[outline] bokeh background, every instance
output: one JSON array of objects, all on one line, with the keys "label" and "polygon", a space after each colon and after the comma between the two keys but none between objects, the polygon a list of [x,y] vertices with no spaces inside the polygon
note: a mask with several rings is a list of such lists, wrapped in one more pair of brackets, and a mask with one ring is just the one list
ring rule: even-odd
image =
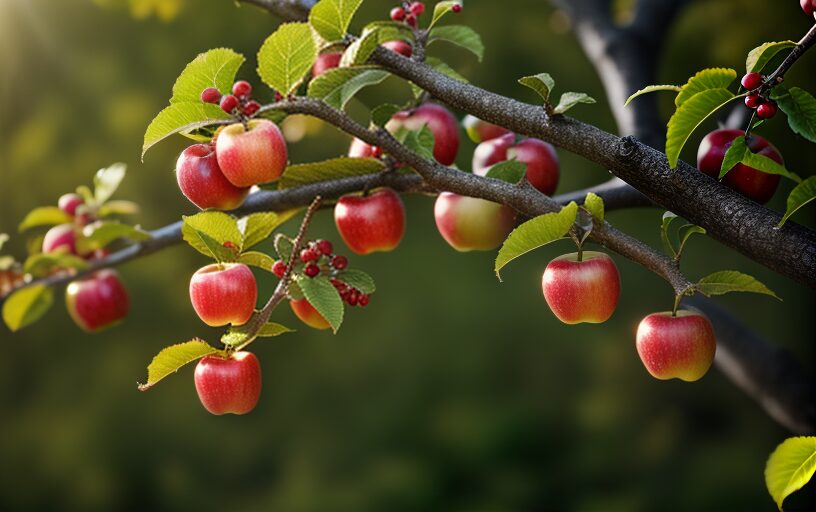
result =
[{"label": "bokeh background", "polygon": [[[409,197],[407,235],[397,252],[350,259],[377,278],[378,290],[368,308],[351,310],[339,335],[309,330],[282,307],[274,317],[299,331],[252,345],[263,363],[264,387],[259,407],[247,417],[212,417],[198,404],[189,366],[144,395],[135,389],[153,355],[164,346],[198,336],[217,342],[219,331],[202,326],[189,305],[187,284],[204,257],[181,245],[121,267],[134,304],[125,325],[91,336],[74,327],[60,300],[45,319],[15,335],[0,326],[0,510],[25,510],[536,511],[714,511],[774,510],[762,480],[766,457],[789,434],[715,370],[697,384],[655,381],[643,369],[634,348],[634,329],[643,315],[671,307],[671,291],[664,282],[630,262],[616,257],[623,279],[623,298],[614,318],[603,326],[564,326],[553,317],[540,294],[540,276],[548,260],[573,248],[566,242],[548,246],[511,264],[499,285],[492,271],[493,253],[457,254],[435,232],[430,198]],[[198,52],[223,45],[248,56],[240,76],[254,80],[262,100],[270,97],[254,76],[254,54],[278,21],[251,6],[237,7],[232,1],[153,0],[0,0],[0,231],[13,234],[10,251],[23,255],[26,241],[15,230],[24,213],[90,181],[95,170],[118,160],[129,164],[129,174],[116,197],[137,200],[144,208],[137,222],[151,230],[194,211],[178,191],[172,169],[185,140],[177,136],[138,160],[145,126],[166,103],[175,77]],[[478,29],[488,49],[482,65],[466,52],[439,47],[436,51],[476,84],[518,98],[533,101],[532,93],[515,83],[518,77],[547,70],[556,78],[559,90],[587,91],[600,103],[574,109],[576,117],[615,130],[598,77],[576,44],[566,17],[538,0],[469,0],[458,21]],[[747,51],[764,41],[799,38],[809,26],[795,1],[710,0],[693,2],[670,31],[659,83],[681,83],[699,68],[714,66],[742,67]],[[760,296],[733,296],[719,299],[748,324],[794,354],[814,372],[814,296],[812,290],[777,275],[706,238],[693,239],[684,267],[691,277],[730,267],[751,273],[780,293],[784,303]],[[293,162],[314,161],[343,154],[349,138],[317,122],[295,118],[286,127]],[[779,147],[792,170],[808,176],[816,170],[815,148],[789,132],[781,115],[761,129]],[[562,151],[562,193],[607,179],[606,170]],[[611,212],[611,221],[657,247],[660,210]],[[366,93],[351,112],[365,118],[364,103],[405,98],[407,86],[394,79]],[[790,82],[816,91],[816,55],[807,55],[789,75]],[[386,17],[392,2],[368,0],[356,23]],[[311,234],[339,241],[328,212],[322,212]],[[789,500],[790,510],[813,510],[813,489]],[[468,167],[473,145],[464,141],[458,165]],[[785,182],[770,207],[782,210],[789,184]],[[812,226],[813,206],[797,218]],[[699,132],[684,156],[693,162]],[[632,2],[617,2],[622,18]]]}]

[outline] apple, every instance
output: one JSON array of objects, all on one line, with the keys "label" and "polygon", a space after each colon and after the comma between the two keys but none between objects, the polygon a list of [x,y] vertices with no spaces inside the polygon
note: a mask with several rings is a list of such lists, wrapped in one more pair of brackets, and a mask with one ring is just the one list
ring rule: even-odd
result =
[{"label": "apple", "polygon": [[63,250],[70,254],[77,254],[76,247],[76,232],[75,227],[71,224],[61,224],[51,228],[47,231],[43,240],[42,249],[42,253],[51,253],[59,250]]},{"label": "apple", "polygon": [[413,50],[412,46],[408,43],[402,40],[394,40],[383,43],[381,46],[390,50],[394,52],[402,55],[407,58],[409,58],[412,56]]},{"label": "apple", "polygon": [[[780,181],[781,175],[769,174],[743,164],[739,162],[724,178],[722,183],[760,204],[766,203],[774,194]],[[717,130],[708,134],[702,141],[699,147],[697,157],[698,169],[704,173],[716,179],[719,175],[724,157],[733,140],[745,133],[740,130]],[[764,138],[756,135],[751,135],[747,140],[748,147],[753,153],[765,156],[780,164],[785,165],[780,152]]]},{"label": "apple", "polygon": [[247,122],[248,130],[240,123],[231,124],[223,128],[219,134],[216,143],[217,162],[224,175],[231,184],[239,188],[276,181],[283,172],[287,164],[287,148],[282,133],[275,123],[264,119],[253,119]]},{"label": "apple", "polygon": [[210,144],[195,144],[185,149],[178,158],[176,166],[176,175],[179,187],[186,198],[201,209],[214,208],[224,210],[231,210],[241,206],[249,192],[249,187],[240,188],[235,186],[226,179],[219,166],[214,146]]},{"label": "apple", "polygon": [[197,393],[202,404],[207,411],[215,415],[231,414],[242,415],[252,411],[257,404],[261,391],[261,371],[259,361],[253,353],[241,351],[231,354],[226,358],[215,355],[205,356],[197,364],[194,375],[194,380]]},{"label": "apple", "polygon": [[354,138],[350,146],[348,153],[348,157],[365,158],[378,158],[382,156],[382,151],[379,147],[371,145],[357,138]]},{"label": "apple", "polygon": [[565,324],[590,323],[602,323],[609,319],[615,311],[620,293],[620,277],[614,261],[607,254],[593,251],[584,251],[579,262],[577,252],[558,257],[548,264],[542,278],[542,286],[545,299],[555,316]]},{"label": "apple", "polygon": [[312,68],[312,77],[314,78],[333,68],[337,68],[340,64],[343,53],[341,52],[335,52],[333,53],[325,53],[318,56]]},{"label": "apple", "polygon": [[434,136],[433,156],[438,162],[444,165],[450,165],[454,163],[459,146],[459,140],[458,123],[452,113],[442,106],[431,103],[426,103],[416,108],[396,113],[386,125],[387,130],[394,133],[401,129],[406,129],[410,131],[420,131],[426,124]]},{"label": "apple", "polygon": [[643,319],[639,325],[636,338],[636,347],[639,355],[648,372],[657,379],[665,380],[675,378],[690,382],[700,379],[710,368],[716,352],[716,337],[710,321],[700,313],[680,309],[674,317],[671,312],[654,313]]},{"label": "apple", "polygon": [[291,300],[290,302],[290,306],[295,315],[304,323],[308,326],[320,330],[325,330],[330,328],[331,326],[327,320],[305,299]]},{"label": "apple", "polygon": [[398,194],[389,188],[383,188],[366,196],[348,195],[339,198],[334,210],[335,222],[339,233],[348,247],[357,254],[363,255],[375,252],[387,252],[396,248],[404,235],[405,227],[405,211],[403,203]]},{"label": "apple", "polygon": [[76,213],[77,207],[86,203],[83,198],[77,194],[73,193],[68,193],[61,196],[58,200],[58,207],[63,211],[69,215],[74,216]]},{"label": "apple", "polygon": [[255,278],[250,269],[246,265],[238,263],[209,264],[195,272],[191,279],[189,289],[192,304],[200,319],[209,326],[241,325],[247,322],[252,315],[256,305],[258,292]]},{"label": "apple", "polygon": [[807,16],[813,17],[814,13],[816,10],[816,0],[800,0],[800,6]]},{"label": "apple", "polygon": [[129,299],[127,291],[119,278],[118,273],[111,269],[104,269],[96,272],[87,278],[71,282],[67,287],[65,297],[67,309],[71,317],[78,326],[87,332],[96,332],[119,322],[126,316],[129,310]]},{"label": "apple", "polygon": [[474,142],[478,144],[511,133],[511,131],[499,126],[482,120],[472,115],[467,115],[463,121],[463,125],[469,138]]},{"label": "apple", "polygon": [[526,178],[533,186],[544,194],[549,196],[553,194],[557,186],[559,178],[559,163],[557,155],[553,146],[539,139],[529,138],[516,143],[514,134],[508,133],[499,137],[488,140],[479,144],[474,152],[472,165],[474,174],[484,176],[494,164],[511,159],[515,159],[527,165]]},{"label": "apple", "polygon": [[506,238],[515,226],[516,212],[510,207],[482,199],[469,197],[443,191],[438,197],[435,203],[434,214],[437,227],[443,238],[456,250],[462,252],[474,250],[492,250],[499,246]]}]

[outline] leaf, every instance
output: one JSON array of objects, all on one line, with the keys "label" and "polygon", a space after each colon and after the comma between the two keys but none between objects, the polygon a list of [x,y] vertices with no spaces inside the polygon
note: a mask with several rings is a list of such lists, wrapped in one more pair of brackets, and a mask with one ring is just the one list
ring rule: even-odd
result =
[{"label": "leaf", "polygon": [[273,242],[275,250],[279,258],[285,262],[289,261],[292,249],[294,244],[292,239],[291,239],[285,235],[278,233],[275,237]]},{"label": "leaf", "polygon": [[308,95],[322,100],[331,106],[340,110],[344,109],[347,103],[364,87],[379,84],[388,77],[389,73],[371,66],[341,67],[331,69],[320,75],[309,83]]},{"label": "leaf", "polygon": [[665,248],[671,253],[672,257],[676,257],[676,251],[669,235],[669,228],[671,224],[679,216],[669,211],[665,211],[662,217],[661,228],[661,239],[664,244]]},{"label": "leaf", "polygon": [[506,160],[491,166],[486,175],[488,177],[504,181],[513,184],[517,184],[525,177],[527,170],[527,164],[515,160]]},{"label": "leaf", "polygon": [[363,271],[355,269],[345,269],[337,274],[336,277],[337,278],[351,286],[366,294],[373,294],[376,290],[375,282],[372,277]]},{"label": "leaf", "polygon": [[100,221],[89,225],[83,228],[83,237],[77,239],[77,248],[80,253],[87,253],[105,247],[116,239],[125,238],[135,241],[143,241],[151,239],[150,233],[133,226],[113,221]]},{"label": "leaf", "polygon": [[722,180],[728,172],[741,162],[745,154],[749,150],[744,136],[739,136],[732,141],[725,154],[723,160],[718,178],[718,180]]},{"label": "leaf", "polygon": [[12,332],[17,331],[35,322],[45,314],[53,304],[53,290],[49,287],[43,284],[38,284],[18,289],[6,298],[3,304],[2,315],[5,323]]},{"label": "leaf", "polygon": [[474,54],[480,63],[483,59],[485,47],[479,34],[474,30],[468,26],[460,25],[450,25],[448,26],[442,26],[433,28],[429,33],[428,46],[436,41],[445,41],[451,43],[467,50]]},{"label": "leaf", "polygon": [[195,338],[192,340],[167,347],[160,351],[153,359],[147,368],[148,372],[148,378],[146,383],[137,385],[140,391],[146,391],[168,376],[187,364],[195,361],[203,357],[222,352],[199,338]]},{"label": "leaf", "polygon": [[547,73],[541,73],[536,75],[524,77],[518,80],[519,83],[535,91],[541,96],[545,104],[549,103],[549,97],[555,85],[553,78]]},{"label": "leaf", "polygon": [[429,30],[434,27],[437,22],[448,13],[452,11],[455,5],[462,6],[462,0],[456,0],[452,1],[442,1],[437,3],[434,8],[433,16],[428,28]]},{"label": "leaf", "polygon": [[98,216],[104,218],[113,215],[134,215],[140,213],[140,206],[136,203],[131,201],[121,200],[115,200],[111,201],[108,201],[98,209]]},{"label": "leaf", "polygon": [[787,115],[789,125],[792,131],[800,135],[811,142],[816,143],[816,98],[808,92],[798,87],[792,87],[785,92],[776,96],[776,91],[781,88],[776,88],[773,95],[782,111]]},{"label": "leaf", "polygon": [[84,259],[75,255],[58,251],[58,252],[34,254],[28,257],[24,264],[24,272],[38,278],[47,276],[57,269],[73,269],[82,270],[88,268],[88,262]]},{"label": "leaf", "polygon": [[675,99],[675,103],[678,108],[697,94],[710,89],[727,89],[737,76],[736,70],[725,68],[709,68],[699,72],[689,79]]},{"label": "leaf", "polygon": [[728,270],[713,273],[703,278],[697,283],[696,288],[699,292],[707,296],[720,295],[732,292],[747,292],[770,295],[775,298],[779,299],[779,297],[762,283],[751,276],[737,271]]},{"label": "leaf", "polygon": [[275,337],[287,333],[296,331],[281,324],[273,322],[268,322],[262,326],[259,330],[256,335],[259,337]]},{"label": "leaf", "polygon": [[384,127],[393,116],[402,109],[399,106],[391,103],[385,103],[387,104],[380,105],[374,108],[371,113],[371,123],[376,126],[380,127]]},{"label": "leaf", "polygon": [[592,104],[596,103],[595,99],[584,93],[572,92],[565,92],[560,97],[558,105],[553,109],[553,113],[557,115],[563,114],[577,104]]},{"label": "leaf", "polygon": [[415,41],[414,31],[408,25],[403,22],[399,22],[388,20],[380,20],[369,23],[365,26],[362,32],[364,34],[371,31],[377,31],[380,43],[393,40],[400,39],[412,43]]},{"label": "leaf", "polygon": [[275,259],[265,253],[257,251],[249,251],[241,253],[237,260],[240,263],[256,267],[271,273],[272,266],[275,262]]},{"label": "leaf", "polygon": [[604,203],[602,198],[594,193],[590,192],[587,195],[583,206],[592,216],[598,223],[602,224],[604,223],[605,211]]},{"label": "leaf", "polygon": [[321,0],[312,7],[309,17],[309,22],[318,34],[328,42],[341,41],[346,34],[351,21],[355,13],[362,3],[362,0]]},{"label": "leaf", "polygon": [[328,321],[335,333],[337,332],[343,320],[344,309],[342,299],[337,291],[326,276],[320,275],[314,278],[310,278],[303,275],[297,275],[296,281],[308,302]]},{"label": "leaf", "polygon": [[624,106],[628,106],[629,103],[636,98],[642,95],[658,91],[668,91],[679,92],[682,90],[682,86],[672,85],[650,85],[633,93],[625,102]]},{"label": "leaf", "polygon": [[780,510],[786,497],[800,489],[810,481],[816,471],[816,437],[812,436],[788,438],[777,447],[768,459],[765,470],[765,480],[767,488]]},{"label": "leaf", "polygon": [[44,207],[38,207],[28,213],[18,227],[19,231],[22,232],[34,227],[57,225],[73,222],[71,216],[55,206],[46,206]]},{"label": "leaf", "polygon": [[524,254],[561,238],[568,232],[576,220],[578,208],[576,202],[571,202],[559,212],[541,215],[518,226],[507,238],[500,249],[496,259],[494,269],[498,278],[501,282],[500,271],[506,264]]},{"label": "leaf", "polygon": [[746,60],[746,73],[759,72],[770,62],[777,53],[786,49],[796,47],[796,43],[792,41],[783,41],[779,42],[766,42],[750,51]]},{"label": "leaf", "polygon": [[298,208],[278,213],[272,212],[254,213],[243,218],[238,221],[239,230],[243,233],[243,242],[241,245],[241,250],[246,250],[266,240],[274,230],[294,216],[299,210]]},{"label": "leaf", "polygon": [[279,189],[291,188],[304,185],[356,176],[372,174],[382,171],[385,167],[381,160],[370,158],[339,157],[334,159],[318,162],[293,165],[286,168],[280,180]]},{"label": "leaf", "polygon": [[777,174],[792,180],[798,183],[801,183],[801,178],[796,174],[789,171],[782,165],[768,157],[760,154],[756,154],[748,150],[743,156],[742,163],[763,172],[771,174]]},{"label": "leaf", "polygon": [[120,185],[125,176],[127,167],[125,163],[115,163],[108,167],[98,170],[95,175],[93,180],[94,184],[94,198],[97,204],[104,204],[113,195]]},{"label": "leaf", "polygon": [[279,26],[277,30],[265,40],[258,54],[258,74],[265,83],[285,97],[291,94],[295,91],[315,62],[318,52],[318,48],[313,38],[310,26],[305,23],[287,23]]},{"label": "leaf", "polygon": [[404,132],[404,137],[400,140],[408,149],[427,159],[434,159],[433,150],[435,143],[433,132],[430,129],[427,124],[417,131],[408,131]]},{"label": "leaf", "polygon": [[777,227],[782,227],[789,218],[801,208],[816,198],[816,176],[811,176],[795,187],[791,192],[787,199],[787,207],[786,212]]},{"label": "leaf", "polygon": [[153,146],[175,133],[185,132],[216,124],[227,124],[231,122],[230,117],[219,106],[198,102],[191,102],[175,103],[165,108],[152,120],[145,133],[141,157],[143,161],[146,152]]},{"label": "leaf", "polygon": [[200,102],[200,96],[203,90],[209,87],[214,87],[223,93],[228,94],[231,89],[238,70],[245,60],[244,56],[228,48],[216,48],[200,54],[186,66],[175,82],[170,103],[195,102]]},{"label": "leaf", "polygon": [[364,64],[379,45],[381,41],[380,36],[380,32],[377,28],[372,30],[364,31],[360,37],[347,47],[341,58],[340,67],[346,67]]},{"label": "leaf", "polygon": [[715,111],[734,99],[734,94],[725,89],[717,88],[703,91],[683,102],[669,120],[666,145],[666,152],[670,168],[674,169],[677,165],[681,150],[694,130]]},{"label": "leaf", "polygon": [[678,252],[682,251],[683,248],[690,237],[695,234],[700,234],[704,235],[708,233],[705,228],[693,224],[689,224],[682,227],[682,233],[679,238],[680,242]]},{"label": "leaf", "polygon": [[[199,213],[195,215],[183,217],[182,231],[183,239],[191,246],[206,256],[213,257],[220,262],[233,261],[237,255],[235,249],[241,249],[242,236],[238,228],[236,219],[226,213],[213,211]],[[225,243],[235,248],[233,249],[226,247]]]},{"label": "leaf", "polygon": [[10,238],[8,234],[4,233],[0,233],[0,249],[1,251],[6,242],[7,243]]}]

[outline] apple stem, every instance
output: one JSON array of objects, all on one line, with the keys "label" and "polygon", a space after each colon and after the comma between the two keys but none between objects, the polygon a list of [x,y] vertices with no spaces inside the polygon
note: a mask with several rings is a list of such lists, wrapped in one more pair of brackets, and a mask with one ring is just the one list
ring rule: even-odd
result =
[{"label": "apple stem", "polygon": [[577,256],[577,262],[582,262],[583,256],[583,243],[579,243],[578,245]]},{"label": "apple stem", "polygon": [[675,300],[672,312],[672,317],[676,317],[677,316],[677,312],[679,308],[683,295],[682,294],[678,294],[675,296]]}]

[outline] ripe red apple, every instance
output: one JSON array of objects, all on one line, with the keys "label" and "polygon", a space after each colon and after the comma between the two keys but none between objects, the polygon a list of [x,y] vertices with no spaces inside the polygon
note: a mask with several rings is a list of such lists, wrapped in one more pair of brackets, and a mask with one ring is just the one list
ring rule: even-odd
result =
[{"label": "ripe red apple", "polygon": [[104,269],[93,273],[90,277],[72,282],[67,286],[65,299],[68,312],[76,324],[87,332],[95,332],[117,323],[127,315],[129,308],[129,299],[128,294],[116,271],[109,269]]},{"label": "ripe red apple", "polygon": [[51,253],[61,249],[70,254],[77,254],[76,247],[76,234],[75,227],[71,224],[63,224],[52,227],[47,231],[43,240],[42,253]]},{"label": "ripe red apple", "polygon": [[813,17],[814,13],[816,10],[816,0],[800,0],[800,6],[807,16]]},{"label": "ripe red apple", "polygon": [[463,125],[469,138],[475,143],[481,143],[511,133],[511,131],[499,126],[482,120],[472,115],[467,115],[463,121]]},{"label": "ripe red apple", "polygon": [[247,322],[253,313],[257,300],[258,291],[255,278],[250,269],[246,265],[237,263],[224,263],[222,264],[212,264],[199,269],[191,278],[189,290],[192,304],[199,317],[209,326],[241,325]]},{"label": "ripe red apple", "polygon": [[515,226],[516,214],[514,210],[507,206],[481,199],[463,196],[448,192],[443,192],[438,197],[435,204],[434,214],[437,227],[443,238],[455,249],[462,252],[474,250],[492,250],[499,246],[506,238]]},{"label": "ripe red apple", "polygon": [[641,360],[651,375],[658,379],[664,380],[676,378],[689,382],[698,380],[707,372],[713,361],[716,350],[716,340],[714,331],[708,319],[700,313],[680,309],[675,317],[669,312],[651,314],[642,320],[637,330],[636,347]]},{"label": "ripe red apple", "polygon": [[348,153],[348,157],[367,158],[378,158],[383,155],[380,148],[371,145],[357,138],[354,138],[350,146]]},{"label": "ripe red apple", "polygon": [[214,146],[210,144],[195,144],[185,149],[178,158],[176,166],[176,175],[178,184],[185,197],[201,209],[215,208],[225,210],[235,209],[241,205],[249,192],[249,188],[240,188],[233,185],[226,178],[219,167]]},{"label": "ripe red apple", "polygon": [[247,122],[249,130],[245,131],[243,124],[237,123],[224,127],[219,134],[216,143],[216,153],[218,165],[228,181],[237,187],[248,187],[277,180],[283,172],[287,164],[287,147],[281,131],[273,122],[263,119],[253,119]]},{"label": "ripe red apple", "polygon": [[553,146],[541,140],[532,138],[525,139],[515,144],[515,134],[509,133],[481,143],[475,149],[472,163],[474,174],[484,176],[494,164],[514,158],[518,161],[527,165],[526,178],[537,189],[546,195],[552,195],[557,187],[559,176],[559,163],[557,155]]},{"label": "ripe red apple", "polygon": [[304,323],[310,327],[320,330],[325,330],[330,328],[331,326],[327,320],[305,299],[293,300],[290,301],[290,307],[297,317]]},{"label": "ripe red apple", "polygon": [[434,158],[443,165],[450,165],[454,163],[459,146],[459,139],[458,124],[453,114],[443,107],[432,103],[426,103],[416,108],[396,113],[386,125],[386,129],[393,133],[402,128],[412,131],[421,130],[426,124],[434,136],[435,141],[433,151]]},{"label": "ripe red apple", "polygon": [[259,362],[256,356],[250,352],[240,351],[232,354],[227,358],[212,355],[206,356],[199,361],[195,369],[194,380],[197,393],[202,404],[207,411],[215,415],[231,414],[242,415],[252,411],[255,407],[259,399],[261,391],[261,371]]},{"label": "ripe red apple", "polygon": [[348,195],[341,197],[336,204],[334,212],[336,226],[342,238],[348,247],[354,252],[362,255],[374,252],[387,252],[395,249],[402,239],[405,229],[405,212],[403,203],[398,194],[389,188],[383,188],[366,196]]},{"label": "ripe red apple", "polygon": [[593,251],[583,251],[581,261],[577,260],[578,253],[572,253],[558,257],[548,264],[542,278],[542,286],[545,300],[557,318],[566,324],[587,323],[602,323],[609,319],[615,311],[620,293],[620,277],[615,263],[607,254]]},{"label": "ripe red apple", "polygon": [[73,193],[68,193],[61,196],[58,201],[58,206],[61,210],[70,215],[73,216],[76,214],[76,210],[78,206],[83,205],[85,202],[83,198],[77,194]]},{"label": "ripe red apple", "polygon": [[[761,204],[765,203],[772,197],[778,186],[781,176],[774,174],[769,174],[740,163],[735,166],[722,180],[725,185],[739,192],[743,195]],[[698,150],[698,169],[716,179],[719,175],[724,157],[733,140],[745,133],[740,130],[717,130],[708,134],[702,141]],[[783,158],[776,148],[761,136],[751,135],[747,141],[749,149],[754,153],[765,156],[784,166]]]},{"label": "ripe red apple", "polygon": [[380,45],[392,51],[400,54],[407,58],[411,58],[413,50],[412,46],[408,43],[402,40],[395,40],[386,42]]},{"label": "ripe red apple", "polygon": [[326,53],[318,56],[312,68],[312,77],[314,78],[322,74],[330,69],[338,67],[342,58],[342,52],[337,52],[335,53]]}]

